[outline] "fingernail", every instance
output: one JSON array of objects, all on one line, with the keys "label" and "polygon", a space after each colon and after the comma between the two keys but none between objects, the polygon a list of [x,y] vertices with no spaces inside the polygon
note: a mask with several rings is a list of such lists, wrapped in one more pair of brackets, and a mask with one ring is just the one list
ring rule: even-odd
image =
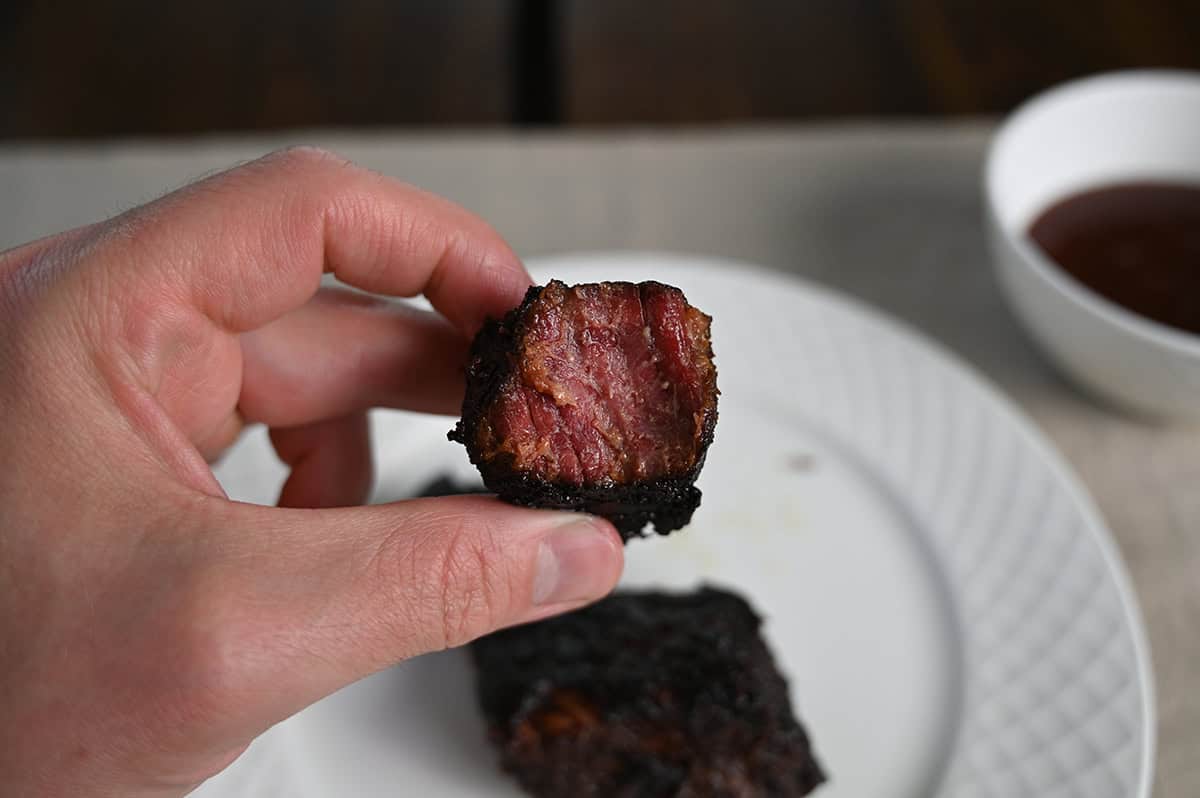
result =
[{"label": "fingernail", "polygon": [[549,533],[542,541],[539,548],[533,591],[533,603],[542,606],[574,601],[598,599],[609,591],[615,578],[614,558],[619,556],[616,543],[608,529],[589,516],[580,516]]}]

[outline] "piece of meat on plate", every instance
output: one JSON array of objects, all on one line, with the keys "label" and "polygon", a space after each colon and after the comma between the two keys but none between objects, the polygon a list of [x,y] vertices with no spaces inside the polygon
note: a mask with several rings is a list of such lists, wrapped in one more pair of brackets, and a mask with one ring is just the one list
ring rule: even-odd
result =
[{"label": "piece of meat on plate", "polygon": [[760,632],[760,619],[743,598],[723,590],[705,588],[686,594],[651,592],[619,593],[579,612],[498,632],[472,643],[482,708],[504,769],[536,798],[778,798],[805,796],[825,780],[806,733],[793,714],[787,682],[776,668]]},{"label": "piece of meat on plate", "polygon": [[471,352],[462,418],[449,437],[464,444],[488,488],[510,503],[592,512],[610,519],[625,539],[641,534],[649,522],[661,535],[688,524],[701,498],[695,484],[716,426],[718,393],[710,337],[710,317],[690,305],[679,289],[656,282],[609,282],[569,286],[553,280],[544,287],[531,287],[523,303],[500,320],[489,322],[476,337]]}]

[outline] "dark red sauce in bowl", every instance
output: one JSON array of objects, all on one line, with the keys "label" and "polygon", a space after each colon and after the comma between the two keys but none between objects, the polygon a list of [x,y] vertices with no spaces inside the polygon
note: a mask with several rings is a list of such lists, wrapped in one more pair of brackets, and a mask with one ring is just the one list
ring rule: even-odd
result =
[{"label": "dark red sauce in bowl", "polygon": [[1030,227],[1030,236],[1058,266],[1092,291],[1140,315],[1181,330],[1200,334],[1200,186],[1181,183],[1130,182],[1093,189],[1063,199],[1042,213]]}]

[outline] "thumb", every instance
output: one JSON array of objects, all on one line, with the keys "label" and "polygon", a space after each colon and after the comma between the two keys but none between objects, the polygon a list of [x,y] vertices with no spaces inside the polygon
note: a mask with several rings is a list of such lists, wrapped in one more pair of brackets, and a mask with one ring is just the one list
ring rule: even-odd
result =
[{"label": "thumb", "polygon": [[456,496],[369,507],[315,510],[270,508],[222,502],[209,538],[217,547],[195,617],[200,619],[217,659],[205,690],[216,684],[222,710],[242,728],[227,731],[253,734],[348,683],[409,657],[465,643],[496,629],[557,614],[600,598],[614,587],[624,562],[622,542],[609,522],[582,514],[517,508],[483,496]]}]

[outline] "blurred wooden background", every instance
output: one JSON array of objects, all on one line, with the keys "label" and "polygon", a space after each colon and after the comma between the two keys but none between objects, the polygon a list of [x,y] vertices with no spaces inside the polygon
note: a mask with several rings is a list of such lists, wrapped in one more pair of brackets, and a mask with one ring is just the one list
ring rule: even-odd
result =
[{"label": "blurred wooden background", "polygon": [[176,4],[153,0],[94,0],[77,3],[0,0],[0,138],[168,135],[306,126],[517,125],[665,124],[892,115],[950,115],[1005,111],[1031,93],[1067,78],[1106,69],[1157,66],[1200,68],[1200,0],[592,0],[216,0]]}]

